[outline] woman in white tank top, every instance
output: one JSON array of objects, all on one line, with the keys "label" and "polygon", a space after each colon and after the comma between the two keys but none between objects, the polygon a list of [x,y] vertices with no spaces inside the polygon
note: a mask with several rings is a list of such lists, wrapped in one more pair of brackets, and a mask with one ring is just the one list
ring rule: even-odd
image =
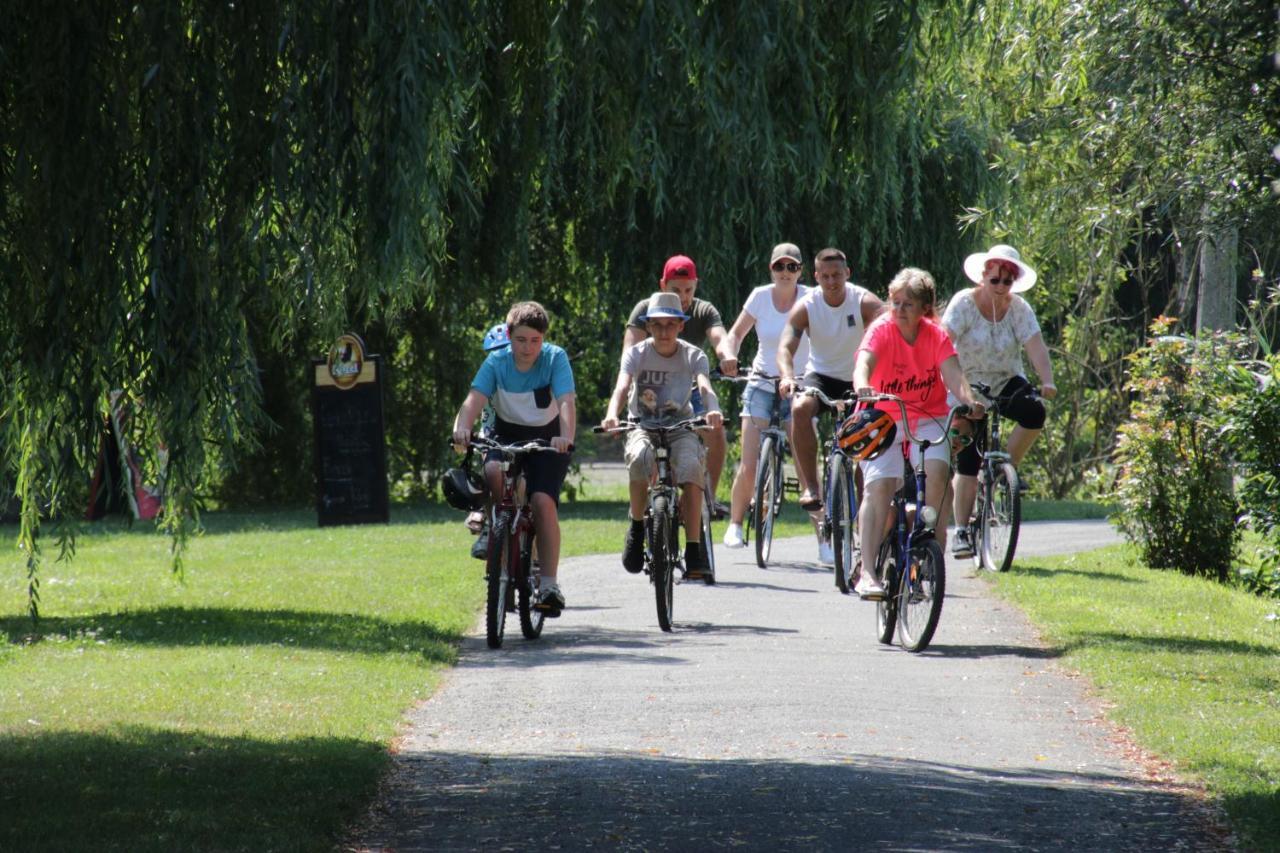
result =
[{"label": "woman in white tank top", "polygon": [[[756,287],[748,297],[736,321],[717,349],[721,370],[728,375],[737,375],[737,353],[747,334],[754,328],[757,336],[758,349],[751,366],[752,375],[778,376],[777,353],[778,345],[790,311],[810,290],[798,282],[803,268],[801,252],[795,244],[785,243],[774,246],[769,267],[772,284]],[[744,543],[742,526],[755,477],[760,447],[760,429],[768,424],[777,388],[772,381],[752,378],[743,397],[741,441],[741,461],[732,485],[730,520],[723,542],[730,547],[742,547]],[[796,356],[796,363],[806,363],[809,347],[807,339],[803,339]],[[790,403],[783,401],[782,413],[789,436],[791,431]]]}]

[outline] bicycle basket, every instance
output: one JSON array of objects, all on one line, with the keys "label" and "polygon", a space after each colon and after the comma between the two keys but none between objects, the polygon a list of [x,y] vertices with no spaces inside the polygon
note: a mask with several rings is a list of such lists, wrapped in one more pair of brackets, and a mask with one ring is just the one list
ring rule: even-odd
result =
[{"label": "bicycle basket", "polygon": [[456,509],[467,512],[478,510],[483,507],[484,484],[479,475],[463,468],[450,468],[441,477],[441,486],[447,503]]},{"label": "bicycle basket", "polygon": [[838,444],[847,454],[859,460],[868,460],[877,458],[893,445],[896,434],[896,424],[888,413],[878,409],[868,408],[855,413],[842,423],[837,434]]}]

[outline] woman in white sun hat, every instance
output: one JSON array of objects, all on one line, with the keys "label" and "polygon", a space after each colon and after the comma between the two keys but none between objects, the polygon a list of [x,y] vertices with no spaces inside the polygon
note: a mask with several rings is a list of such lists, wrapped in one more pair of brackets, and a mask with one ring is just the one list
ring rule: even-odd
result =
[{"label": "woman in white sun hat", "polygon": [[[963,263],[964,272],[975,287],[954,294],[941,321],[952,340],[965,376],[972,382],[981,382],[991,387],[1005,416],[1018,423],[1010,435],[1007,448],[1016,467],[1043,428],[1046,414],[1044,403],[1032,393],[1033,387],[1025,374],[1022,357],[1024,351],[1040,381],[1039,396],[1051,400],[1056,394],[1051,363],[1034,310],[1019,294],[1028,291],[1038,279],[1035,270],[1022,260],[1016,248],[1002,244],[968,256]],[[957,455],[954,506],[958,529],[952,544],[955,557],[972,556],[972,545],[962,524],[970,517],[976,493],[976,477],[980,463],[979,449],[972,442]]]}]

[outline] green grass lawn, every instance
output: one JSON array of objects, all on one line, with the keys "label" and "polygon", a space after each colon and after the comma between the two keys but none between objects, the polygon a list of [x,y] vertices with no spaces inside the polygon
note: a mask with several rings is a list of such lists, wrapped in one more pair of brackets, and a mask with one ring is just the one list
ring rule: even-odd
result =
[{"label": "green grass lawn", "polygon": [[1087,554],[1034,560],[992,580],[999,592],[1025,610],[1066,665],[1086,674],[1112,708],[1110,716],[1133,730],[1139,742],[1203,782],[1211,796],[1220,802],[1252,849],[1280,850],[1280,621],[1275,617],[1280,604],[1202,579],[1141,568],[1133,548],[1118,546]]}]

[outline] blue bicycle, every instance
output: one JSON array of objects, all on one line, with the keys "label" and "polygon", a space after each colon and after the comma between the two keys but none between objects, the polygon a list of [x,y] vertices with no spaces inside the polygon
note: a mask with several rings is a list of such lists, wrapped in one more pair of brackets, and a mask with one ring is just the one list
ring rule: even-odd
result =
[{"label": "blue bicycle", "polygon": [[903,416],[897,425],[904,431],[902,450],[907,469],[909,442],[920,447],[920,461],[907,481],[894,497],[892,515],[894,526],[881,544],[871,570],[884,586],[885,594],[877,603],[877,639],[884,644],[892,643],[895,630],[904,649],[913,652],[923,651],[931,641],[940,619],[945,591],[945,557],[934,533],[937,512],[923,502],[926,491],[924,452],[928,447],[948,442],[953,419],[968,413],[970,407],[961,405],[951,409],[940,438],[932,440],[917,437],[910,430],[904,402],[897,395],[877,394],[858,397],[859,403],[896,402]]}]

